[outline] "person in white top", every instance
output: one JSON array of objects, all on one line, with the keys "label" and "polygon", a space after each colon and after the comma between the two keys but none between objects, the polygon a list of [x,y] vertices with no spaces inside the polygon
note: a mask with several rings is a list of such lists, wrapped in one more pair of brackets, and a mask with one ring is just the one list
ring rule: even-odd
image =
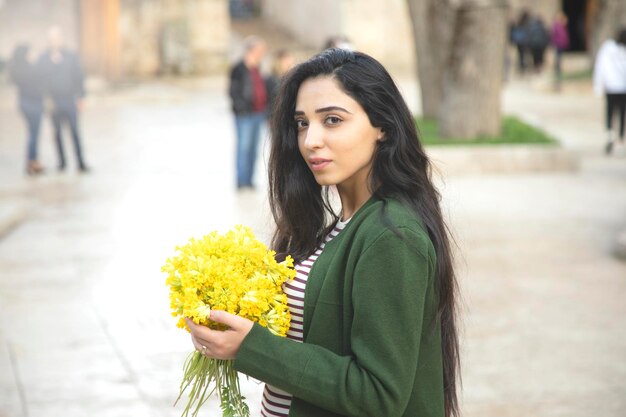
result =
[{"label": "person in white top", "polygon": [[607,143],[605,146],[605,151],[608,155],[613,151],[614,143],[614,138],[612,132],[612,120],[616,110],[619,115],[619,141],[621,146],[624,146],[625,117],[626,113],[626,28],[622,28],[618,33],[615,39],[609,39],[604,42],[597,54],[594,66],[593,81],[594,90],[598,95],[604,94],[606,98],[606,115]]}]

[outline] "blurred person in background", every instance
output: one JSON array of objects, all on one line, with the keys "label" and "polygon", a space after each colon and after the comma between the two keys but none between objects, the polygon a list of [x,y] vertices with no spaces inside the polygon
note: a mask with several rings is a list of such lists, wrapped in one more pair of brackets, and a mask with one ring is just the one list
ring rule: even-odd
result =
[{"label": "blurred person in background", "polygon": [[531,55],[533,62],[533,68],[536,74],[542,71],[544,62],[545,52],[550,42],[550,36],[542,18],[538,16],[532,16],[526,26],[526,32],[527,38],[526,43]]},{"label": "blurred person in background", "polygon": [[605,152],[607,155],[612,153],[615,143],[612,128],[613,117],[616,112],[619,116],[619,144],[624,153],[624,140],[626,105],[626,27],[620,30],[615,39],[608,39],[601,46],[597,54],[594,66],[593,77],[593,81],[594,91],[599,95],[604,94],[606,99],[606,118],[607,142],[605,146]]},{"label": "blurred person in background", "polygon": [[[269,202],[276,225],[271,243],[280,261],[290,254],[295,260],[296,277],[283,285],[292,318],[286,337],[280,337],[246,318],[212,309],[210,319],[227,327],[225,331],[213,330],[187,320],[195,349],[210,358],[234,359],[233,366],[238,371],[266,383],[261,403],[261,416],[322,417],[349,416],[458,417],[457,384],[459,373],[459,352],[455,312],[457,288],[448,233],[440,206],[440,195],[432,181],[430,161],[420,141],[412,113],[386,69],[371,56],[334,47],[293,68],[283,80],[270,123]],[[329,190],[336,189],[342,209],[334,211]]]},{"label": "blurred person in background", "polygon": [[41,121],[44,109],[43,102],[43,84],[41,67],[38,63],[35,55],[32,49],[26,44],[21,44],[16,47],[9,65],[9,75],[12,82],[17,86],[19,107],[21,112],[25,119],[28,131],[26,173],[29,175],[36,175],[43,172],[43,168],[38,159],[38,144]]},{"label": "blurred person in background", "polygon": [[8,63],[1,55],[0,58],[0,81],[2,80],[2,76],[8,65]]},{"label": "blurred person in background", "polygon": [[49,29],[48,36],[48,48],[41,56],[39,61],[43,71],[45,92],[52,102],[52,118],[58,157],[58,170],[63,171],[66,167],[66,161],[62,137],[62,128],[65,123],[70,129],[79,171],[84,173],[89,171],[84,159],[78,123],[78,113],[83,107],[83,99],[85,95],[84,84],[84,77],[78,56],[75,52],[69,50],[65,47],[61,29],[55,26]]},{"label": "blurred person in background", "polygon": [[275,98],[283,78],[292,67],[294,66],[295,62],[293,55],[286,49],[279,49],[274,55],[274,61],[272,67],[271,75],[267,78],[266,83],[268,95],[268,109],[270,114],[274,103]]},{"label": "blurred person in background", "polygon": [[517,21],[510,28],[510,32],[509,36],[511,41],[515,46],[518,54],[517,64],[519,72],[522,76],[525,72],[529,63],[527,59],[528,55],[527,34],[527,25],[530,19],[530,15],[528,11],[522,11]]},{"label": "blurred person in background", "polygon": [[324,49],[339,48],[341,49],[352,50],[354,49],[352,45],[347,37],[340,35],[332,36],[327,39],[324,45]]},{"label": "blurred person in background", "polygon": [[569,34],[567,29],[568,17],[560,10],[556,15],[551,28],[551,43],[555,50],[555,88],[560,90],[560,86],[562,77],[562,67],[561,65],[563,52],[568,48],[570,43]]},{"label": "blurred person in background", "polygon": [[266,83],[260,71],[260,66],[268,48],[264,40],[256,36],[250,36],[244,40],[244,57],[234,65],[230,73],[229,93],[235,118],[237,140],[236,147],[236,181],[238,189],[253,188],[253,177],[262,127],[267,117],[268,95]]}]

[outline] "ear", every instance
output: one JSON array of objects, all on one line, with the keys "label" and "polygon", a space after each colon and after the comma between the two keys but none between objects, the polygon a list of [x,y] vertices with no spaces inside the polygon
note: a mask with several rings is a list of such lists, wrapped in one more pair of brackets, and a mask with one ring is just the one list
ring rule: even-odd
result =
[{"label": "ear", "polygon": [[385,141],[386,139],[384,130],[381,128],[378,129],[377,141]]}]

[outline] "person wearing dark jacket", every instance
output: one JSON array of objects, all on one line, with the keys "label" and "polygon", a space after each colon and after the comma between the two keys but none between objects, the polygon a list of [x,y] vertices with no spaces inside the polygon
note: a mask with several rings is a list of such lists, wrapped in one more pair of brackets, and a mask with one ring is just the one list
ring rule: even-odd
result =
[{"label": "person wearing dark jacket", "polygon": [[32,56],[30,46],[23,44],[16,47],[9,65],[9,72],[10,78],[17,87],[19,107],[21,112],[25,119],[28,130],[27,155],[27,161],[26,172],[30,175],[35,175],[43,172],[43,168],[37,159],[38,149],[38,141],[43,108],[42,80],[41,67],[31,59]]},{"label": "person wearing dark jacket", "polygon": [[79,171],[84,172],[88,171],[82,152],[81,140],[78,125],[78,112],[82,107],[82,100],[85,96],[83,72],[77,54],[67,49],[63,45],[62,33],[58,27],[52,27],[49,32],[49,49],[41,56],[40,61],[45,81],[45,90],[53,104],[52,118],[59,162],[58,169],[62,172],[66,167],[66,162],[62,139],[62,124],[69,124]]},{"label": "person wearing dark jacket", "polygon": [[519,74],[524,74],[529,67],[528,56],[529,53],[527,27],[530,20],[530,15],[528,11],[523,11],[520,16],[517,22],[513,23],[510,28],[509,35],[510,41],[516,47],[518,55],[518,59],[517,61]]},{"label": "person wearing dark jacket", "polygon": [[533,60],[533,67],[536,73],[540,73],[543,67],[545,51],[550,42],[550,35],[543,21],[540,17],[536,16],[531,18],[526,27],[527,35],[527,44]]},{"label": "person wearing dark jacket", "polygon": [[229,93],[235,118],[237,139],[236,152],[237,189],[254,187],[252,181],[257,154],[258,143],[260,139],[261,128],[266,119],[266,114],[268,98],[267,86],[260,72],[259,67],[266,52],[266,43],[260,38],[253,36],[244,40],[244,57],[231,69],[230,78]]}]

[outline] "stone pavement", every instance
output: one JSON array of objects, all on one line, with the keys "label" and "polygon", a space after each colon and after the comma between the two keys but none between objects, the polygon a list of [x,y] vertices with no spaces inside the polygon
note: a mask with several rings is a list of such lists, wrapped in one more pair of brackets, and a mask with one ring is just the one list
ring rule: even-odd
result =
[{"label": "stone pavement", "polygon": [[[94,171],[88,175],[50,171],[37,179],[23,176],[23,127],[12,106],[11,90],[0,90],[0,208],[13,214],[13,225],[0,239],[0,417],[50,417],[179,416],[182,407],[172,408],[181,375],[181,365],[191,346],[187,335],[173,326],[160,267],[175,247],[189,237],[241,223],[251,225],[260,237],[267,240],[270,227],[261,168],[258,192],[236,193],[232,187],[234,135],[223,78],[143,84],[91,95],[82,121],[87,159]],[[558,96],[517,81],[505,91],[505,109],[546,128],[583,157],[579,172],[502,175],[455,175],[438,180],[460,251],[458,259],[463,298],[463,408],[465,416],[495,417],[512,416],[624,416],[626,405],[626,264],[610,256],[614,237],[626,221],[626,160],[602,156],[601,101],[585,91],[566,91]],[[42,162],[51,169],[55,163],[48,124],[41,135]],[[254,414],[258,409],[261,385],[247,380],[243,386]],[[417,93],[413,82],[402,83],[412,102]],[[200,415],[220,415],[213,400]]]}]

